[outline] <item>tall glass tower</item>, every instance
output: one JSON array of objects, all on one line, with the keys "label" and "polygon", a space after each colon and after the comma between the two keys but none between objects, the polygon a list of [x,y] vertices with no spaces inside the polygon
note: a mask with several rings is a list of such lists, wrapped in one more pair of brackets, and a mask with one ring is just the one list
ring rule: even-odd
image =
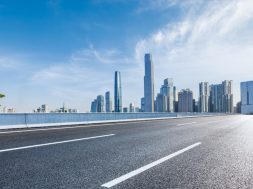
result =
[{"label": "tall glass tower", "polygon": [[112,112],[112,104],[110,92],[111,91],[107,91],[105,94],[106,104],[106,112]]},{"label": "tall glass tower", "polygon": [[145,58],[144,56],[145,62],[145,68],[144,85],[144,90],[145,108],[145,112],[154,112],[154,74],[152,58],[151,54],[145,54]]},{"label": "tall glass tower", "polygon": [[114,111],[117,112],[122,112],[122,96],[121,81],[121,75],[119,71],[115,71],[115,75],[114,88]]}]

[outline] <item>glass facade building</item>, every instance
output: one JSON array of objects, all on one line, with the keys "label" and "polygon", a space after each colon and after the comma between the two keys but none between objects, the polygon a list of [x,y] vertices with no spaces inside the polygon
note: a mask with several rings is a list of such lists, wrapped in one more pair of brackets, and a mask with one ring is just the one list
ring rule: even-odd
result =
[{"label": "glass facade building", "polygon": [[172,78],[168,78],[164,80],[164,84],[161,86],[160,93],[164,95],[165,97],[166,95],[167,101],[166,99],[167,103],[165,112],[166,111],[169,112],[174,112],[174,95],[173,80]]},{"label": "glass facade building", "polygon": [[241,82],[240,86],[241,90],[241,113],[244,114],[253,114],[253,81],[249,81],[245,82]]},{"label": "glass facade building", "polygon": [[97,112],[104,112],[104,96],[102,95],[98,95],[97,98]]},{"label": "glass facade building", "polygon": [[209,83],[207,82],[203,82],[199,83],[199,112],[209,112],[209,102],[210,92]]},{"label": "glass facade building", "polygon": [[193,92],[190,90],[188,89],[184,89],[186,90],[181,90],[178,94],[178,112],[193,112]]},{"label": "glass facade building", "polygon": [[117,112],[122,112],[122,95],[121,80],[121,73],[119,71],[115,71],[114,89],[114,111]]},{"label": "glass facade building", "polygon": [[110,92],[111,91],[107,91],[105,94],[106,104],[106,112],[112,112],[112,104]]},{"label": "glass facade building", "polygon": [[145,108],[145,112],[154,112],[154,72],[152,58],[151,54],[145,54],[145,58],[144,56],[145,62],[145,68],[144,85],[144,90]]}]

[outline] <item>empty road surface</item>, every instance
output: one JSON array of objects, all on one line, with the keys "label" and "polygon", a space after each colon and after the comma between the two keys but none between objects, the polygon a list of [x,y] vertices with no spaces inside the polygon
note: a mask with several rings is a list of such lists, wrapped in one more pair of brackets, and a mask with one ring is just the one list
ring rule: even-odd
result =
[{"label": "empty road surface", "polygon": [[95,188],[130,189],[141,188],[145,189],[190,188],[253,188],[253,116],[232,115],[232,116],[189,118],[160,120],[90,125],[16,130],[0,130],[0,188],[24,188],[64,188],[68,189],[73,188]]}]

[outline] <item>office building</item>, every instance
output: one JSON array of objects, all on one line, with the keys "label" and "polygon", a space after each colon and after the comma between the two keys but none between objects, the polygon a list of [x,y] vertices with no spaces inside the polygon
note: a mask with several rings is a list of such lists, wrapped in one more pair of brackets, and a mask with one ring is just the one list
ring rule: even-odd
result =
[{"label": "office building", "polygon": [[106,105],[106,112],[112,112],[112,104],[110,91],[108,91],[105,93]]},{"label": "office building", "polygon": [[173,100],[174,104],[173,102],[174,107],[173,108],[174,112],[178,112],[178,94],[176,86],[173,86],[173,98],[174,102]]},{"label": "office building", "polygon": [[189,89],[183,89],[185,90],[181,90],[178,94],[178,111],[181,112],[193,112],[193,92]]},{"label": "office building", "polygon": [[222,96],[223,92],[222,88],[222,84],[217,84],[215,85],[211,85],[210,88],[210,112],[222,112]]},{"label": "office building", "polygon": [[199,112],[209,112],[209,100],[210,96],[209,83],[207,82],[203,82],[199,83]]},{"label": "office building", "polygon": [[154,74],[152,58],[151,54],[145,54],[145,68],[144,85],[144,89],[145,107],[145,112],[154,112]]},{"label": "office building", "polygon": [[167,106],[166,104],[167,109],[164,111],[170,112],[174,112],[174,97],[173,99],[174,93],[173,80],[172,78],[168,78],[164,80],[164,84],[161,86],[160,93],[167,97]]},{"label": "office building", "polygon": [[143,98],[145,97],[141,98],[141,112],[144,112],[145,110],[145,98]]},{"label": "office building", "polygon": [[135,112],[138,113],[140,112],[140,108],[139,107],[135,107]]},{"label": "office building", "polygon": [[226,80],[222,82],[222,112],[227,113],[232,113],[233,111],[233,96],[232,89],[233,91],[232,86],[233,84],[231,80]]},{"label": "office building", "polygon": [[104,96],[102,95],[98,95],[97,98],[97,112],[104,112]]},{"label": "office building", "polygon": [[91,108],[90,112],[94,112],[93,113],[97,112],[97,99],[96,99],[94,100],[93,100],[91,104]]},{"label": "office building", "polygon": [[128,113],[128,108],[126,107],[124,107],[123,110],[124,113]]},{"label": "office building", "polygon": [[[241,113],[241,102],[238,102],[236,105],[234,113]],[[253,114],[253,111],[252,112]]]},{"label": "office building", "polygon": [[135,113],[135,108],[133,103],[130,103],[129,108],[129,112],[133,113],[134,111]]},{"label": "office building", "polygon": [[233,82],[230,80],[226,80],[222,82],[222,84],[211,85],[210,88],[210,112],[216,112],[231,113],[234,111],[233,102],[233,90],[232,85],[233,87]]},{"label": "office building", "polygon": [[163,95],[165,94],[158,93],[156,99],[156,111],[159,112],[166,112],[167,110],[167,96]]},{"label": "office building", "polygon": [[241,113],[244,114],[253,114],[253,81],[248,81],[244,82],[241,82],[240,86],[241,94]]},{"label": "office building", "polygon": [[114,111],[117,112],[122,112],[122,95],[121,80],[121,73],[119,71],[115,71],[115,75],[114,88]]}]

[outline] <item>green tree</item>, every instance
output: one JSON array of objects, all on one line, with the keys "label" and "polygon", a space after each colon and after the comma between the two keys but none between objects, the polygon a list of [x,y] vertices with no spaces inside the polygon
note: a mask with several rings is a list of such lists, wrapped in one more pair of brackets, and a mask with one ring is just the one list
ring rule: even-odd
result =
[{"label": "green tree", "polygon": [[[5,97],[5,95],[0,93],[0,99]],[[1,108],[1,103],[0,106]]]},{"label": "green tree", "polygon": [[5,96],[5,95],[0,93],[0,98],[4,98]]}]

